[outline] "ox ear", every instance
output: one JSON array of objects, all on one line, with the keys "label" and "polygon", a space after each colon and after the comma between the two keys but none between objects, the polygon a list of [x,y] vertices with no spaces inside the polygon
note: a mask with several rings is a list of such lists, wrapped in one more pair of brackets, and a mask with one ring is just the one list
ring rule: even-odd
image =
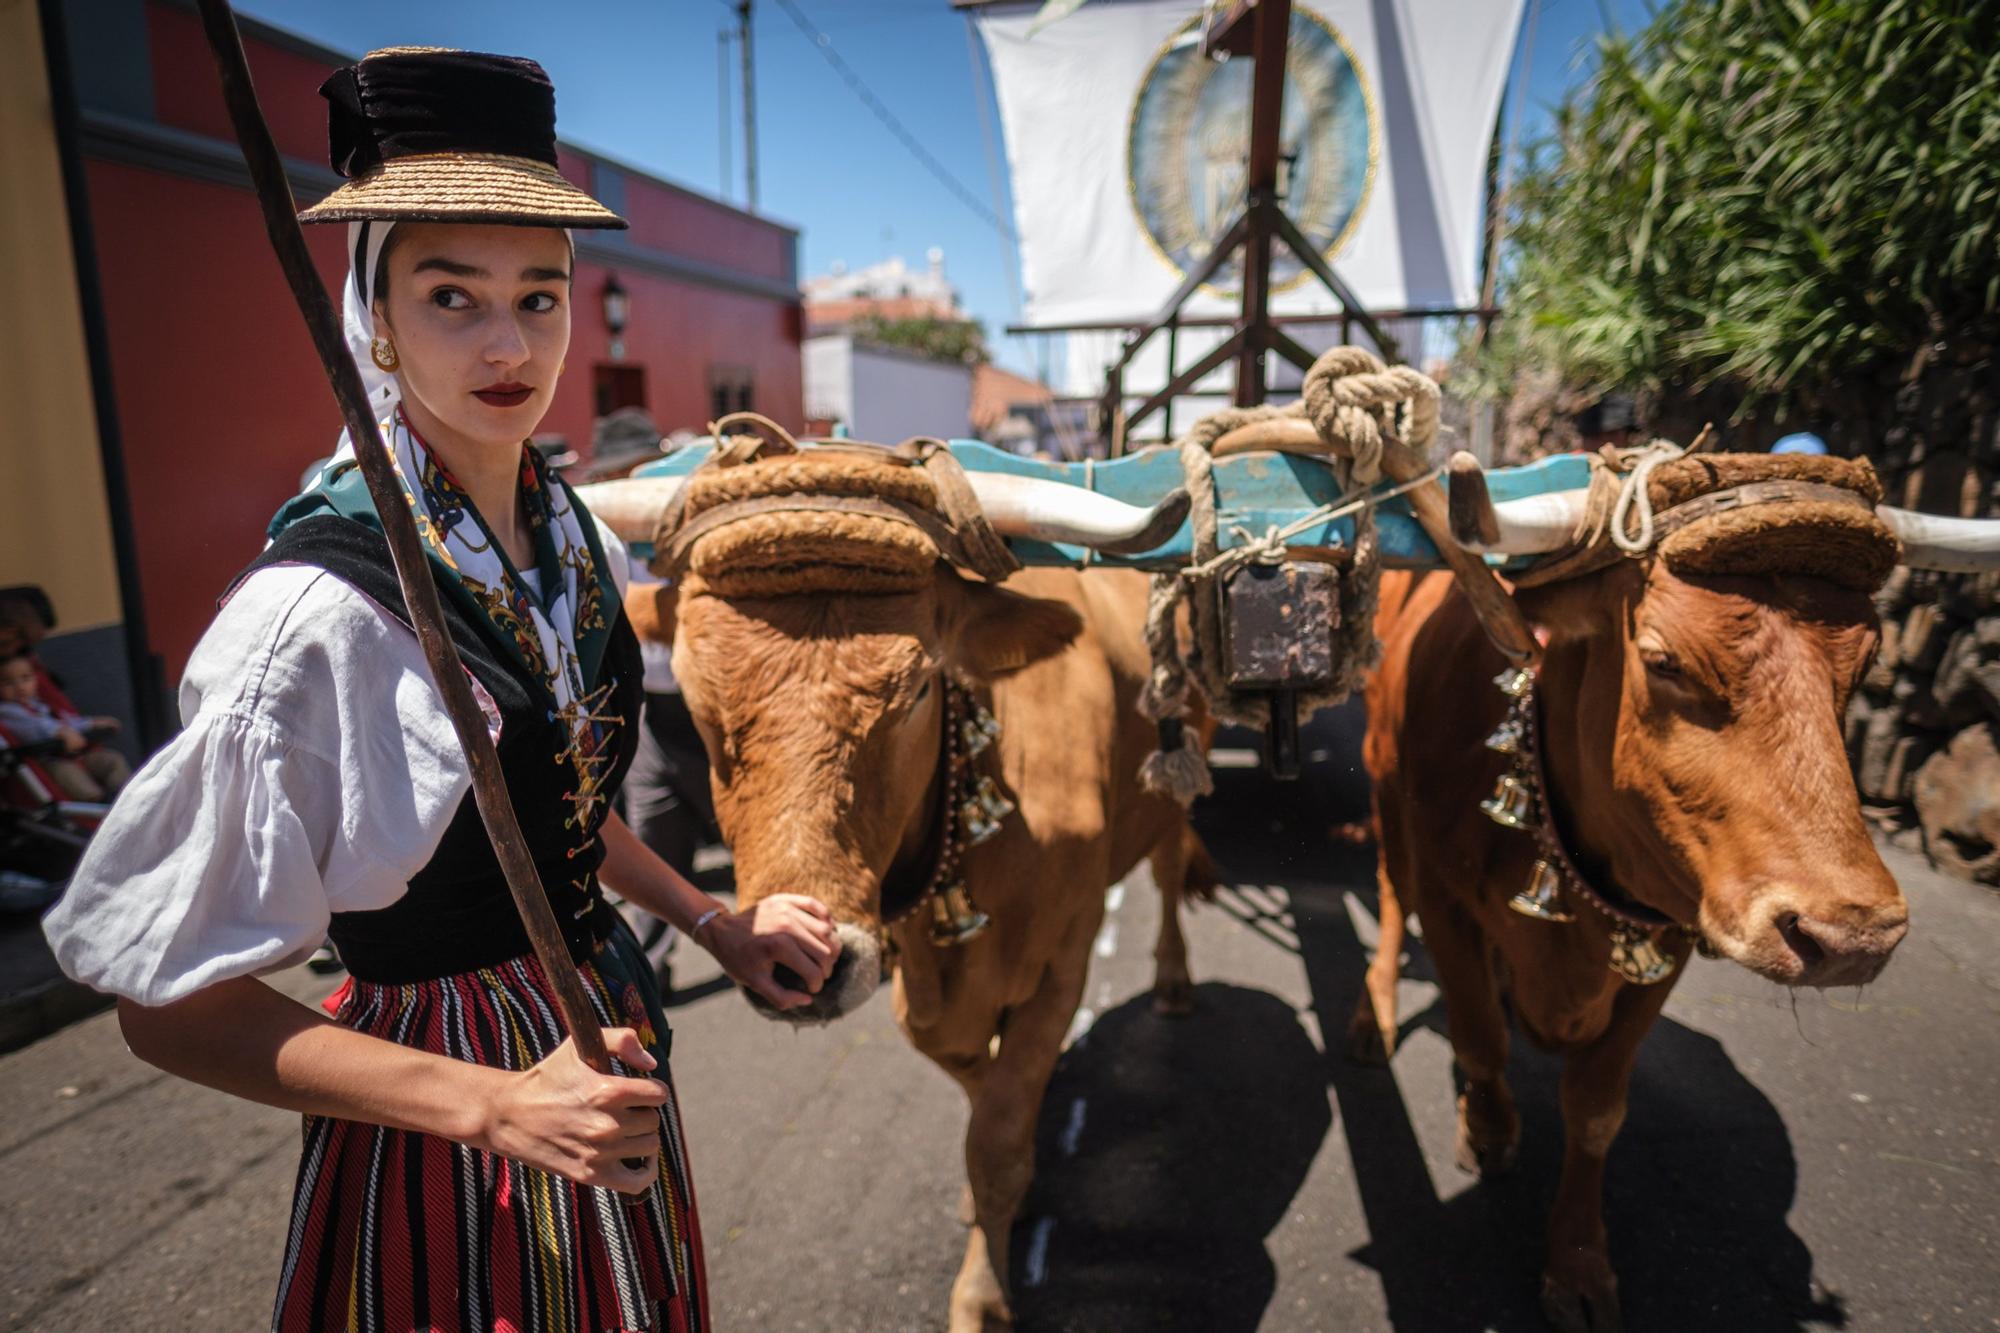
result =
[{"label": "ox ear", "polygon": [[987,681],[1002,678],[1059,653],[1073,642],[1083,628],[1080,614],[1064,602],[1029,596],[944,574],[940,581],[941,636],[950,666],[974,680]]},{"label": "ox ear", "polygon": [[624,608],[635,633],[643,641],[649,641],[671,646],[674,638],[677,606],[678,585],[672,581],[631,584],[624,598]]}]

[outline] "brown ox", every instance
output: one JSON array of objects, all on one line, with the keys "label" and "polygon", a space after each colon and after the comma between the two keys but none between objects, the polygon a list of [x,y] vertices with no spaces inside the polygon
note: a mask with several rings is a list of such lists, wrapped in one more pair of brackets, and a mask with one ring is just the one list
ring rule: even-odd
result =
[{"label": "brown ox", "polygon": [[[899,594],[725,597],[692,573],[679,591],[674,668],[710,752],[718,818],[735,854],[739,904],[782,891],[812,892],[834,912],[844,944],[835,972],[809,1008],[770,1016],[823,1023],[852,1010],[870,995],[888,962],[897,1019],[915,1046],[958,1081],[971,1101],[965,1148],[974,1225],[951,1299],[950,1328],[976,1331],[988,1314],[1004,1318],[1008,1232],[1034,1173],[1034,1130],[1044,1091],[1080,999],[1107,887],[1147,857],[1164,898],[1155,1001],[1165,1011],[1185,1010],[1192,996],[1176,908],[1183,891],[1208,888],[1208,863],[1180,807],[1141,791],[1135,776],[1157,737],[1136,706],[1149,663],[1142,639],[1145,580],[1135,573],[1027,570],[998,588],[963,579],[939,565],[927,588]],[[930,942],[925,912],[884,928],[885,883],[896,898],[928,874],[946,688],[951,677],[969,683],[1003,728],[985,762],[1019,808],[996,837],[970,850],[962,864],[970,894],[992,925],[966,945],[942,948]]]},{"label": "brown ox", "polygon": [[[1587,880],[1695,928],[1720,953],[1783,985],[1860,985],[1877,974],[1906,930],[1906,904],[1866,833],[1842,746],[1841,711],[1876,648],[1876,619],[1866,594],[1804,577],[1678,577],[1662,563],[1625,561],[1608,571],[1519,593],[1521,607],[1549,637],[1540,685],[1548,795],[1557,825]],[[1534,839],[1491,822],[1478,808],[1507,762],[1482,748],[1507,703],[1485,680],[1503,667],[1447,575],[1385,578],[1379,627],[1385,654],[1368,691],[1367,766],[1375,782],[1380,839],[1381,943],[1349,1036],[1356,1056],[1381,1059],[1396,1040],[1394,997],[1405,910],[1418,913],[1445,999],[1451,1045],[1464,1079],[1457,1140],[1460,1167],[1485,1174],[1510,1163],[1520,1127],[1504,1075],[1509,1043],[1504,999],[1531,1040],[1566,1054],[1560,1096],[1567,1146],[1551,1222],[1542,1300],[1560,1329],[1616,1329],[1620,1316],[1602,1216],[1603,1162],[1624,1118],[1629,1074],[1673,984],[1631,985],[1608,969],[1609,925],[1599,913],[1572,901],[1573,923],[1549,924],[1508,910],[1536,855]],[[1691,943],[1669,946],[1683,963]]]}]

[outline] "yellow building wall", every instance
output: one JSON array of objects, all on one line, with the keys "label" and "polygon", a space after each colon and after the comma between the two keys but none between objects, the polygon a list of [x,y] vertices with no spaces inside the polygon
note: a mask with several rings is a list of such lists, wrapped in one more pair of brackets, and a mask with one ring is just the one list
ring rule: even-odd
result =
[{"label": "yellow building wall", "polygon": [[65,632],[122,622],[112,534],[39,17],[35,0],[0,0],[0,286],[10,309],[0,321],[0,586],[33,582],[47,589]]}]

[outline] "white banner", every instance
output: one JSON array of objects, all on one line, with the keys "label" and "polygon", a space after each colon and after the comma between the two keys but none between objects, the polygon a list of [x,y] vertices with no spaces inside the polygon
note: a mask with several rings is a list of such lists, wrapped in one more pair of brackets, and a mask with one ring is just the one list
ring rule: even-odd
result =
[{"label": "white banner", "polygon": [[[1200,0],[1091,0],[1075,12],[1031,33],[1039,3],[985,6],[975,16],[993,71],[1011,175],[1029,324],[1044,325],[1151,318],[1243,204],[1251,61],[1210,62],[1201,56]],[[1294,7],[1281,135],[1281,187],[1288,212],[1370,310],[1476,305],[1484,167],[1524,0],[1300,0]],[[1274,251],[1274,312],[1325,313],[1339,304],[1282,246]],[[1232,262],[1185,307],[1189,315],[1232,315],[1240,311],[1240,267]],[[1104,360],[1086,347],[1109,339],[1072,338],[1072,375]]]}]

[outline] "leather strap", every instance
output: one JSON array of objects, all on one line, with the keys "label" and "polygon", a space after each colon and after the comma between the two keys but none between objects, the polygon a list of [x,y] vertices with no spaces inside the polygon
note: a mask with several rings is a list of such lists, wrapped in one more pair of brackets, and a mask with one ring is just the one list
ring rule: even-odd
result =
[{"label": "leather strap", "polygon": [[1679,927],[1679,923],[1652,907],[1626,899],[1616,901],[1590,883],[1571,858],[1557,820],[1553,795],[1544,763],[1541,715],[1542,691],[1538,682],[1530,695],[1523,715],[1527,728],[1526,744],[1532,761],[1532,769],[1540,810],[1540,820],[1534,832],[1545,856],[1552,860],[1570,887],[1577,891],[1591,907],[1610,919],[1649,932]]},{"label": "leather strap", "polygon": [[[1670,534],[1707,517],[1757,505],[1788,502],[1831,503],[1873,513],[1875,508],[1864,496],[1843,487],[1792,479],[1747,483],[1698,496],[1672,508],[1656,512],[1653,519],[1654,545],[1643,555],[1655,555],[1659,542]],[[1509,577],[1517,587],[1530,588],[1589,574],[1619,562],[1623,555],[1602,530],[1587,538],[1587,544],[1546,557]],[[1598,477],[1618,474],[1593,470],[1593,500]]]},{"label": "leather strap", "polygon": [[1701,495],[1654,516],[1655,541],[1702,519],[1739,509],[1765,504],[1789,502],[1828,503],[1855,508],[1872,515],[1874,507],[1862,496],[1844,487],[1789,479],[1747,483]]},{"label": "leather strap", "polygon": [[1007,545],[989,524],[961,464],[942,440],[919,437],[899,445],[898,450],[914,445],[920,449],[921,464],[931,481],[941,508],[955,538],[952,548],[959,556],[952,563],[969,569],[988,583],[998,584],[1022,567]]}]

